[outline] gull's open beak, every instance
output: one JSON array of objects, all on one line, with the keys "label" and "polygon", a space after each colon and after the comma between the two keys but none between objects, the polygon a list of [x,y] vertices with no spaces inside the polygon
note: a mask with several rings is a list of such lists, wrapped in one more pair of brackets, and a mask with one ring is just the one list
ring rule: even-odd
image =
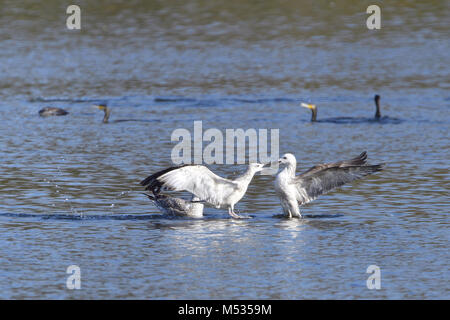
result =
[{"label": "gull's open beak", "polygon": [[315,106],[316,105],[304,103],[301,103],[301,106],[309,109],[313,109]]},{"label": "gull's open beak", "polygon": [[273,165],[278,165],[280,163],[279,160],[275,160],[275,161],[268,162],[264,164],[264,167],[271,167]]},{"label": "gull's open beak", "polygon": [[277,161],[273,161],[269,162],[263,164],[263,168],[261,172],[261,175],[274,175],[278,170],[278,159]]}]

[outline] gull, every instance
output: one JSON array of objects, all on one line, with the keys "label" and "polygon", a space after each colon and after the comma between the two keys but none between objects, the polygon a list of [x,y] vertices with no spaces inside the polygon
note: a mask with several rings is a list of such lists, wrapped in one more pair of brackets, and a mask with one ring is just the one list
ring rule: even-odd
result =
[{"label": "gull", "polygon": [[146,186],[146,190],[151,190],[155,195],[160,193],[161,188],[174,191],[187,191],[191,193],[201,201],[209,204],[217,208],[227,208],[230,216],[234,218],[243,218],[234,212],[234,206],[245,194],[250,183],[256,173],[263,170],[264,164],[254,163],[250,163],[245,173],[233,180],[222,178],[211,171],[206,167],[202,165],[184,165],[176,167],[171,167],[160,171],[148,177],[140,182],[141,185]]},{"label": "gull", "polygon": [[290,218],[295,217],[301,218],[299,207],[314,200],[320,195],[328,192],[335,188],[352,181],[374,173],[381,170],[384,164],[370,165],[366,165],[367,153],[363,152],[358,157],[348,160],[325,164],[319,164],[299,175],[295,175],[297,161],[295,155],[288,153],[282,156],[278,161],[281,168],[277,175],[274,183],[276,192],[280,199],[284,213]]},{"label": "gull", "polygon": [[161,194],[149,195],[151,194],[144,193],[156,206],[161,212],[170,216],[184,216],[196,218],[200,218],[203,217],[203,211],[204,207],[203,203],[200,203],[198,197],[193,197],[191,201],[189,201],[179,198]]}]

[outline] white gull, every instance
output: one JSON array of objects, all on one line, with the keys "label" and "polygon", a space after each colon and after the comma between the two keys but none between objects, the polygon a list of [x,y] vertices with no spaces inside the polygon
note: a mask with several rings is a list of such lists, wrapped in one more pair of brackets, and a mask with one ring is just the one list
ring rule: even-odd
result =
[{"label": "white gull", "polygon": [[233,180],[229,179],[223,178],[215,174],[206,167],[201,165],[184,165],[177,167],[172,167],[158,172],[141,181],[141,185],[146,186],[146,190],[150,190],[156,195],[160,193],[161,188],[174,191],[187,191],[191,193],[201,201],[209,204],[217,208],[227,208],[230,216],[234,218],[242,218],[234,212],[234,206],[244,196],[251,181],[256,173],[263,170],[264,164],[255,163],[251,163],[245,173],[244,173]]},{"label": "white gull", "polygon": [[301,217],[299,206],[303,205],[316,199],[319,195],[324,194],[337,187],[344,185],[344,184],[382,170],[383,164],[371,165],[366,165],[367,153],[363,152],[358,157],[348,160],[325,164],[316,165],[300,175],[295,175],[297,162],[295,156],[289,153],[282,156],[278,161],[281,169],[278,173],[275,180],[275,190],[280,199],[283,210],[286,215],[290,217]]}]

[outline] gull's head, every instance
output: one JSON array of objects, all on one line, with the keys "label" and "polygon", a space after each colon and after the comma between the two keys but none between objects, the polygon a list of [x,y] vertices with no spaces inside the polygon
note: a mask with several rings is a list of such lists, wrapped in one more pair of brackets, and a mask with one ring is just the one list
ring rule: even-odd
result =
[{"label": "gull's head", "polygon": [[265,165],[264,164],[256,163],[251,163],[250,162],[249,167],[252,171],[256,173],[257,172],[259,172],[263,170]]},{"label": "gull's head", "polygon": [[280,159],[279,157],[278,163],[279,165],[284,167],[285,166],[293,165],[296,166],[296,159],[294,155],[290,153],[285,153]]}]

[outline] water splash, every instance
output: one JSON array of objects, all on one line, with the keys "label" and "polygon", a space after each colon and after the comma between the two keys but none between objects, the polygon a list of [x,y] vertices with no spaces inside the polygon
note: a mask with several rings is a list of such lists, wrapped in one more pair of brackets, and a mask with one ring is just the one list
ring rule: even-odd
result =
[{"label": "water splash", "polygon": [[120,208],[120,207],[117,202],[118,201],[127,196],[134,191],[130,189],[129,189],[125,191],[122,191],[116,195],[113,199],[113,201],[109,206],[111,212],[114,213],[113,209]]},{"label": "water splash", "polygon": [[[56,189],[55,192],[62,198],[64,203],[67,204],[68,207],[72,215],[73,215],[77,216],[81,218],[84,216],[83,212],[77,210],[73,204],[71,198],[65,193],[63,189],[59,184],[55,182],[55,177],[53,177],[53,179],[44,178],[44,182],[48,182],[47,183],[52,185]],[[57,164],[57,169],[58,175],[62,177],[63,175],[59,164]],[[63,163],[65,161],[64,157],[60,157]],[[54,204],[53,202],[52,207],[56,207],[55,202]]]}]

